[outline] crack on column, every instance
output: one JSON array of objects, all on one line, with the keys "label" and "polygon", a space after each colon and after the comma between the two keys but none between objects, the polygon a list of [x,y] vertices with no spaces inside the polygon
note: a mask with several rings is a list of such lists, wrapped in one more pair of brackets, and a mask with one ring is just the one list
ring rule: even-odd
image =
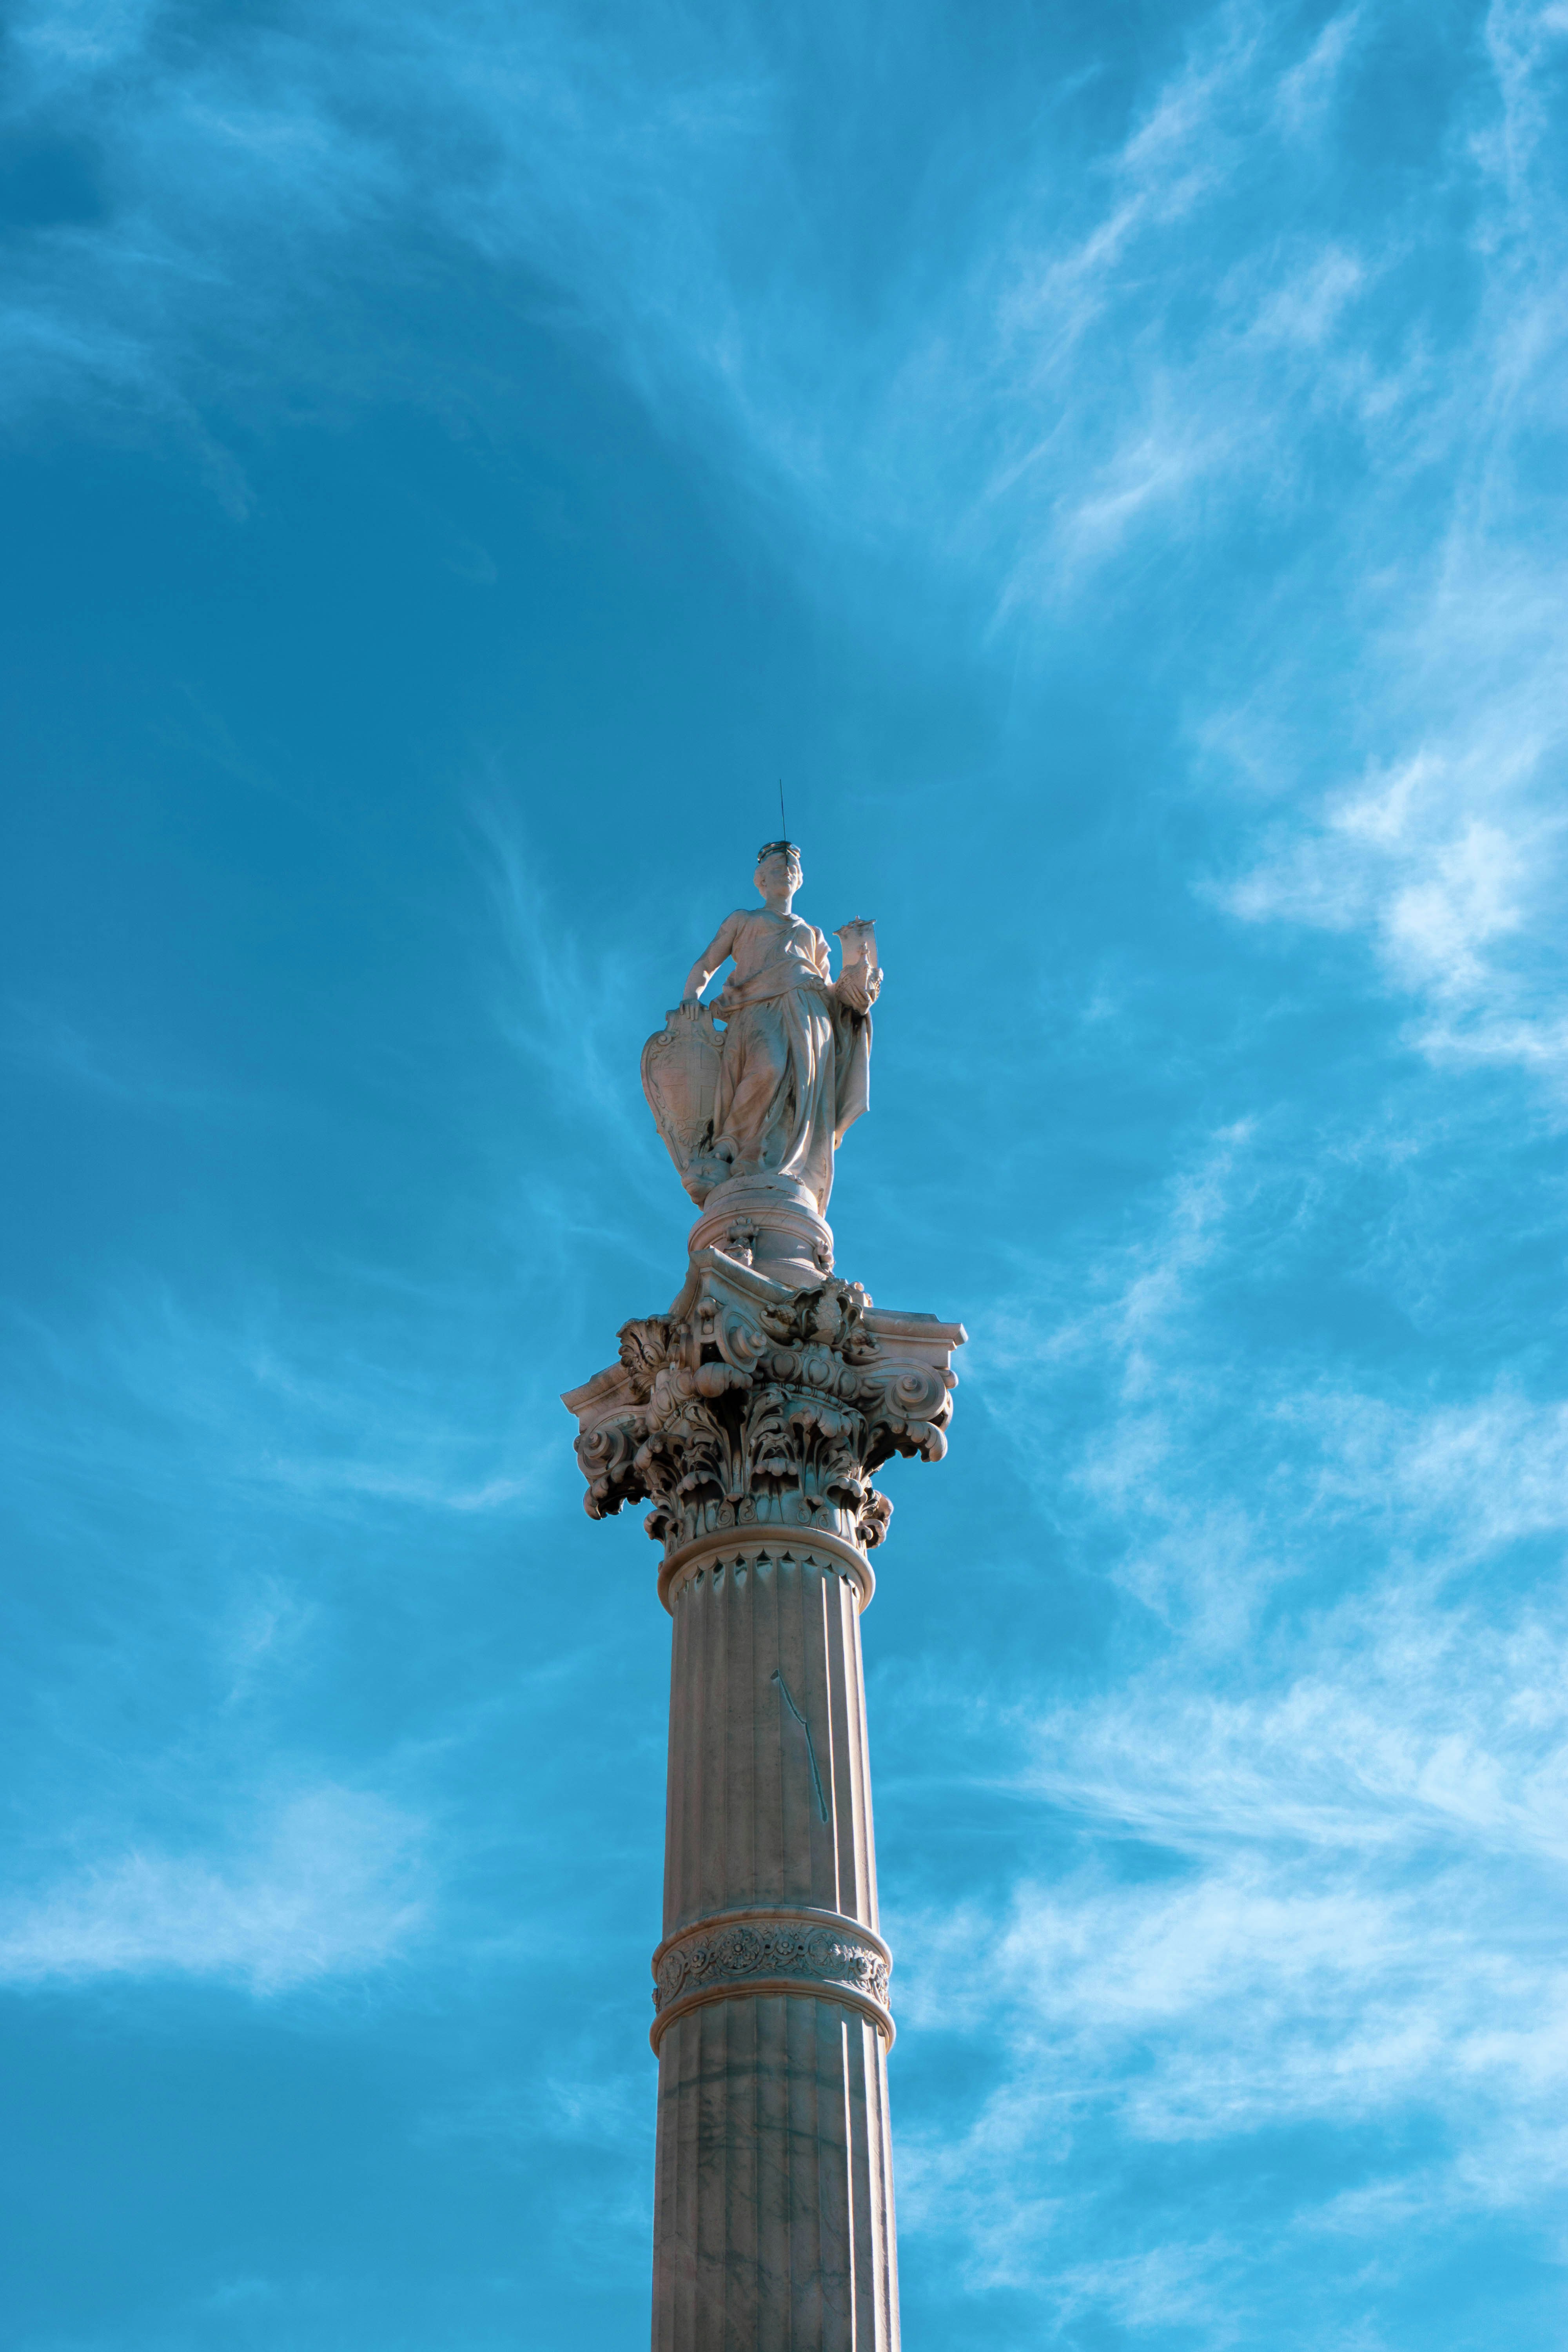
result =
[{"label": "crack on column", "polygon": [[795,1701],[780,1671],[775,1668],[771,1678],[778,1685],[784,1703],[804,1730],[813,1784],[821,1820],[825,1824],[829,1819],[829,1812],[824,1792],[809,1723]]}]

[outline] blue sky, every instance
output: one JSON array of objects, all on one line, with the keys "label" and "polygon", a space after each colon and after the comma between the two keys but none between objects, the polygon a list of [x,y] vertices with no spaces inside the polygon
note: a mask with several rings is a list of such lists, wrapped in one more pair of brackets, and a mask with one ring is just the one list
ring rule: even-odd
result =
[{"label": "blue sky", "polygon": [[644,2340],[654,2117],[647,1964],[658,1931],[668,1632],[637,1515],[591,1527],[557,1394],[610,1360],[616,1324],[673,1295],[689,1213],[638,1093],[637,1052],[748,876],[783,774],[815,921],[875,915],[886,969],[869,1117],[847,1141],[832,1208],[841,1265],[885,1304],[963,1318],[971,1334],[949,1460],[889,1474],[897,1515],[866,1631],[885,1921],[898,1958],[893,2093],[906,2334],[923,2347],[1418,2352],[1563,2342],[1568,2085],[1563,1247],[1568,11],[1563,5],[676,6],[16,2],[4,33],[5,955],[5,1871],[0,1925],[16,2352],[590,2352]]}]

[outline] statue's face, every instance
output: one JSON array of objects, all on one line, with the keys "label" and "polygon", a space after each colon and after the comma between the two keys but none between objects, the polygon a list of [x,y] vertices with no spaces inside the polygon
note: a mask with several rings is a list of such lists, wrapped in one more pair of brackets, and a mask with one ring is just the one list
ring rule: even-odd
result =
[{"label": "statue's face", "polygon": [[772,890],[793,892],[799,889],[803,877],[800,866],[781,852],[773,852],[759,862],[755,871],[755,885],[764,898]]}]

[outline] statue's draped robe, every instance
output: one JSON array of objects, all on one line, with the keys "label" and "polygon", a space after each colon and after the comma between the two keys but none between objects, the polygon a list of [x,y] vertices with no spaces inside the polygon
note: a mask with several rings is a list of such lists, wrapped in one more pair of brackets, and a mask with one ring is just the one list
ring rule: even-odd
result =
[{"label": "statue's draped robe", "polygon": [[749,910],[733,939],[734,967],[712,1010],[727,1024],[713,1119],[714,1152],[731,1160],[735,1174],[780,1174],[807,1186],[825,1215],[832,1185],[834,1150],[847,1129],[868,1108],[871,1025],[867,975],[859,967],[832,982],[825,936],[796,917]]}]

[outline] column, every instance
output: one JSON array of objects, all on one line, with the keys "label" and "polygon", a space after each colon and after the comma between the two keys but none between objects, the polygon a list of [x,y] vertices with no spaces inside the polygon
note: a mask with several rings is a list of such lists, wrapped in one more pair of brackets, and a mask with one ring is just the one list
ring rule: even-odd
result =
[{"label": "column", "polygon": [[879,1937],[858,1618],[868,1580],[847,1544],[720,1540],[693,1546],[668,1586],[673,1633],[664,1936],[655,1963],[659,2086],[653,2332],[654,2352],[891,2352],[899,2338],[887,2076],[889,1951]]},{"label": "column", "polygon": [[654,2044],[659,2062],[653,2352],[898,2352],[898,2291],[887,2078],[891,1956],[879,1935],[859,1621],[876,1586],[868,1555],[884,1538],[892,1511],[870,1477],[894,1453],[935,1461],[943,1454],[961,1326],[877,1310],[859,1286],[829,1278],[798,1288],[719,1248],[694,1246],[687,1282],[669,1312],[622,1326],[618,1362],[568,1396],[593,1517],[648,1500],[647,1533],[663,1548],[658,1588],[673,1622],[663,1937],[654,1956]]}]

